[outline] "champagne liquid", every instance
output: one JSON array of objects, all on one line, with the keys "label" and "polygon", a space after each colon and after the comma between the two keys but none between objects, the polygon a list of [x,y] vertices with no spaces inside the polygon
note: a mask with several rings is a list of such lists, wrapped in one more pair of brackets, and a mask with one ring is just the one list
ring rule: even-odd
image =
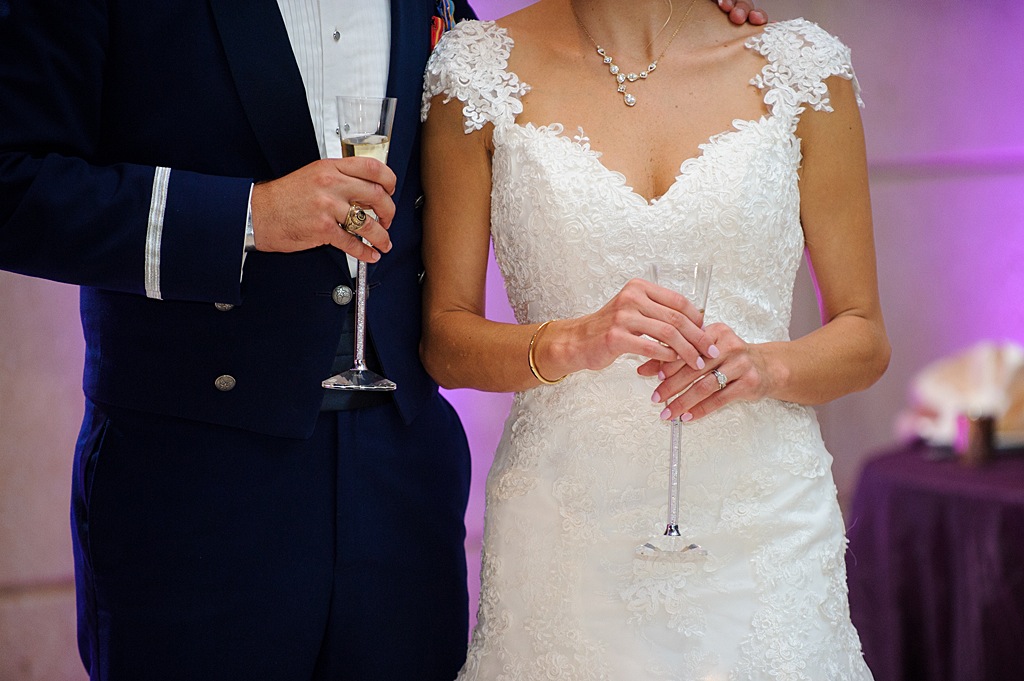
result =
[{"label": "champagne liquid", "polygon": [[341,139],[342,157],[369,157],[374,158],[381,162],[386,164],[389,148],[389,137],[377,134],[370,134]]}]

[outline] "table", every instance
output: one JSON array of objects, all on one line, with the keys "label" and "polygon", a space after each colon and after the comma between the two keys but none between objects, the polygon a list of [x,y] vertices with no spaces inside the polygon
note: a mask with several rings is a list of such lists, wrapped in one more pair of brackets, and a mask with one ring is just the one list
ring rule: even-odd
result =
[{"label": "table", "polygon": [[[971,468],[948,458],[948,453],[917,443],[883,453],[869,461],[863,469],[847,521],[849,542],[847,561],[852,619],[860,634],[867,663],[878,681],[1024,681],[1024,450],[1004,451],[988,464]],[[945,453],[946,460],[934,460]]]}]

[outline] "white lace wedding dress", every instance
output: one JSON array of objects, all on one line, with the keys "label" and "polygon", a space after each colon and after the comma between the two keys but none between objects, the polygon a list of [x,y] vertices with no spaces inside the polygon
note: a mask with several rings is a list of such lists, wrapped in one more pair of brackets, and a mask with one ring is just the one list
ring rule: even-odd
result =
[{"label": "white lace wedding dress", "polygon": [[[848,611],[844,558],[844,531],[826,451],[812,409],[775,400],[733,404],[684,428],[680,523],[683,533],[709,550],[704,560],[666,565],[635,557],[634,547],[665,529],[669,432],[650,399],[655,384],[636,375],[639,358],[622,358],[604,371],[575,373],[559,384],[517,393],[488,479],[480,609],[468,659],[460,678],[494,681],[530,680],[829,681],[870,679]],[[467,135],[493,123],[492,232],[495,251],[518,322],[526,324],[595,312],[652,259],[699,256],[715,258],[707,321],[726,321],[748,342],[787,340],[793,285],[804,247],[799,212],[797,121],[804,108],[830,111],[826,77],[854,78],[847,47],[815,25],[801,20],[770,25],[747,44],[767,61],[753,84],[762,90],[769,113],[757,121],[740,121],[702,146],[702,155],[684,162],[671,189],[650,203],[627,187],[624,176],[606,169],[582,130],[568,135],[560,125],[516,124],[530,87],[505,69],[514,41],[493,22],[465,22],[446,34],[427,66],[423,118],[438,93],[463,108]]]}]

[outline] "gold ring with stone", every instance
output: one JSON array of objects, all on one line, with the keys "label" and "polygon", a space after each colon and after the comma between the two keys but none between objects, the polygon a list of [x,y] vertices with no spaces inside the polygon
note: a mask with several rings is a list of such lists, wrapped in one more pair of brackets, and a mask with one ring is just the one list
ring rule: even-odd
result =
[{"label": "gold ring with stone", "polygon": [[712,373],[717,380],[718,384],[718,390],[722,390],[726,387],[728,380],[725,374],[717,369],[713,369],[711,373]]},{"label": "gold ring with stone", "polygon": [[346,232],[355,235],[364,227],[368,219],[367,212],[362,208],[355,205],[351,205],[346,216],[345,223],[341,225]]}]

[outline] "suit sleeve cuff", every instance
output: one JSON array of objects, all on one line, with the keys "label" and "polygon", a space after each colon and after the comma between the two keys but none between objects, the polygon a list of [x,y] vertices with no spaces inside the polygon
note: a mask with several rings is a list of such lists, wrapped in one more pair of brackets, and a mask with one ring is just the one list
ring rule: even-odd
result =
[{"label": "suit sleeve cuff", "polygon": [[246,257],[248,253],[256,250],[252,214],[252,187],[250,187],[245,226],[245,230],[243,242],[243,249],[240,276],[239,280],[242,281],[244,277],[244,268]]}]

